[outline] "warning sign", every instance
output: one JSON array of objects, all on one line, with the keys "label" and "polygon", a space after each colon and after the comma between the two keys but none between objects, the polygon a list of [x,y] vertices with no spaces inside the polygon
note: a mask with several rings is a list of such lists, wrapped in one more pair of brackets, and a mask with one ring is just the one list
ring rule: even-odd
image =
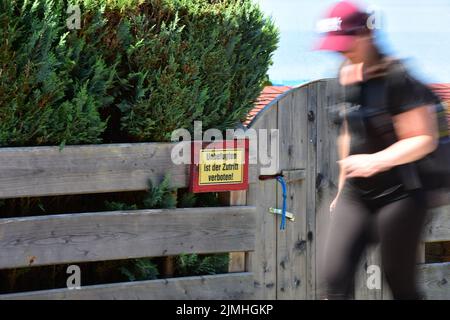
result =
[{"label": "warning sign", "polygon": [[192,150],[193,158],[193,162],[191,166],[191,181],[190,186],[192,192],[209,192],[220,191],[243,190],[247,189],[248,185],[248,139],[241,139],[243,140],[218,141],[205,145],[204,143],[194,142]]},{"label": "warning sign", "polygon": [[218,150],[201,150],[200,154],[199,173],[199,184],[202,185],[224,183],[243,183],[243,174],[244,156],[245,150],[232,150],[220,149]]}]

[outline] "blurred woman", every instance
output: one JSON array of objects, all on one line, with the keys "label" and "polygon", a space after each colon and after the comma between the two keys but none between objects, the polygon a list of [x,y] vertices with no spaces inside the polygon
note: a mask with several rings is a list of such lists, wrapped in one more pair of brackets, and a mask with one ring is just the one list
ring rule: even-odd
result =
[{"label": "blurred woman", "polygon": [[419,299],[415,277],[416,255],[427,208],[426,198],[413,163],[436,149],[438,138],[436,118],[432,108],[436,98],[426,86],[410,75],[401,62],[382,54],[375,43],[373,33],[368,23],[369,15],[350,2],[342,1],[332,7],[325,19],[321,20],[319,25],[325,34],[317,49],[336,51],[346,58],[339,72],[339,82],[345,93],[346,108],[341,111],[342,119],[341,134],[338,139],[340,173],[337,195],[330,207],[332,215],[325,253],[325,276],[328,299],[345,299],[349,297],[355,269],[363,251],[370,242],[379,242],[384,273],[395,299]]}]

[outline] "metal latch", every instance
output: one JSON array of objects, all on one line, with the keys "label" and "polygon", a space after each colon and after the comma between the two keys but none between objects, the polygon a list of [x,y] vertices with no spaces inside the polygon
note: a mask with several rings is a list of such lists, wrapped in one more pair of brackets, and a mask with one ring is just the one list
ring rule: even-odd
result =
[{"label": "metal latch", "polygon": [[[281,209],[270,207],[269,210],[269,212],[274,214],[281,215],[282,215],[282,209]],[[293,213],[287,212],[286,213],[286,218],[293,222],[295,221],[295,217]]]}]

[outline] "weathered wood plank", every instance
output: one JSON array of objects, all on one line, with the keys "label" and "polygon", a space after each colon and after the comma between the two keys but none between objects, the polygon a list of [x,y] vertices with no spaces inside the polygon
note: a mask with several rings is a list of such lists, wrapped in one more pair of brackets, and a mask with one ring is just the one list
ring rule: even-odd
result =
[{"label": "weathered wood plank", "polygon": [[[231,252],[229,255],[229,263],[228,272],[242,272],[246,271],[246,252]],[[230,206],[241,205],[246,205],[247,199],[247,193],[245,189],[241,191],[230,191],[230,197],[229,202]]]},{"label": "weathered wood plank", "polygon": [[246,253],[244,252],[231,252],[229,255],[229,261],[228,272],[241,272],[245,271],[245,265],[246,267],[245,261]]},{"label": "weathered wood plank", "polygon": [[[276,181],[272,180],[258,181],[251,184],[247,193],[247,204],[256,206],[257,210],[256,221],[256,238],[255,251],[248,254],[247,265],[246,269],[254,273],[254,279],[255,299],[276,299],[276,232],[277,227],[276,222],[276,217],[268,212],[268,207],[276,207]],[[270,154],[272,144],[278,141],[270,139],[270,129],[277,129],[277,112],[278,106],[276,103],[263,112],[265,113],[252,124],[252,128],[256,130],[263,129],[267,129],[267,137],[268,145],[266,149],[273,158],[279,156]],[[265,163],[258,161],[257,170],[257,178],[260,173],[261,168],[265,167]],[[258,139],[258,154],[261,149],[261,139]]]},{"label": "weathered wood plank", "polygon": [[310,298],[316,298],[321,299],[325,298],[325,286],[323,275],[323,270],[326,262],[324,253],[330,218],[330,213],[329,208],[330,204],[337,194],[337,189],[339,169],[337,164],[338,156],[336,142],[338,131],[338,127],[330,116],[329,107],[337,104],[336,95],[336,87],[334,82],[325,79],[321,84],[320,89],[319,104],[317,108],[316,120],[317,132],[316,165],[316,171],[315,178],[312,182],[316,191],[315,196],[315,217],[311,216],[309,230],[313,235],[312,247],[316,252],[315,256],[311,255],[310,261],[316,260],[315,266],[312,264],[308,266],[312,278],[315,272],[315,294]]},{"label": "weathered wood plank", "polygon": [[174,144],[168,143],[138,143],[132,144],[93,145],[79,146],[67,146],[60,151],[58,147],[0,148],[0,198],[8,198],[30,196],[44,196],[53,195],[142,190],[146,189],[148,178],[158,183],[166,173],[170,173],[173,187],[182,187],[187,186],[187,166],[173,164],[171,160],[171,151]]},{"label": "weathered wood plank", "polygon": [[[162,262],[162,273],[163,277],[173,277],[173,276],[175,272],[175,266],[176,262],[175,260],[175,256],[166,256]],[[172,198],[173,197],[176,201],[178,197],[178,193],[176,189],[175,189],[171,191]]]},{"label": "weathered wood plank", "polygon": [[423,235],[423,242],[431,242],[450,241],[450,206],[444,206],[432,210],[428,213]]},{"label": "weathered wood plank", "polygon": [[339,103],[338,99],[336,81],[333,79],[325,79],[317,82],[317,91],[316,98],[314,98],[314,92],[310,92],[312,100],[317,99],[317,106],[315,110],[315,117],[312,117],[310,122],[315,124],[315,131],[310,132],[314,138],[313,140],[315,149],[310,148],[311,158],[315,165],[314,174],[310,181],[311,187],[315,192],[314,202],[309,205],[314,213],[309,215],[308,232],[312,235],[311,248],[309,258],[310,263],[308,263],[310,278],[314,281],[311,286],[313,291],[309,296],[310,299],[318,298],[320,299],[325,297],[323,273],[322,273],[326,257],[322,254],[325,250],[326,240],[330,218],[330,214],[329,207],[337,192],[336,188],[339,172],[337,164],[337,152],[336,141],[338,133],[338,126],[334,123],[330,113],[330,107]]},{"label": "weathered wood plank", "polygon": [[[156,184],[168,173],[171,178],[171,185],[175,188],[187,187],[189,183],[189,165],[183,164],[174,164],[171,159],[171,152],[176,143],[134,143],[132,144],[111,144],[97,145],[67,146],[60,151],[58,147],[34,147],[12,148],[0,148],[0,198],[9,198],[33,196],[51,196],[69,194],[80,194],[145,190],[148,186],[149,179]],[[250,166],[249,180],[255,181],[254,166]]]},{"label": "weathered wood plank", "polygon": [[233,273],[231,274],[226,274],[207,276],[197,276],[156,280],[100,285],[81,287],[81,289],[59,289],[0,295],[0,300],[161,300],[165,299],[170,300],[204,300],[253,299],[252,292],[253,288],[252,284],[253,278],[251,273]]},{"label": "weathered wood plank", "polygon": [[[308,171],[301,180],[296,179],[288,174],[287,195],[287,210],[295,215],[295,222],[286,221],[286,230],[280,230],[281,216],[277,216],[277,299],[306,299],[308,282],[306,271],[307,267],[307,259],[306,206],[307,200],[306,196]],[[308,161],[308,155],[305,151],[308,145],[307,105],[307,87],[302,87],[293,91],[278,102],[278,127],[280,131],[280,167],[283,172],[302,172]],[[282,208],[282,189],[277,183],[277,207]]]},{"label": "weathered wood plank", "polygon": [[418,273],[419,277],[418,282],[419,287],[422,291],[426,299],[439,300],[450,300],[450,262],[446,263],[424,264],[418,266]]},{"label": "weathered wood plank", "polygon": [[322,273],[326,257],[322,254],[325,250],[326,238],[330,216],[329,206],[336,194],[337,176],[336,172],[338,168],[336,163],[337,157],[337,150],[335,142],[337,135],[334,131],[336,126],[330,122],[328,106],[334,103],[335,98],[333,85],[327,81],[321,81],[318,94],[319,94],[314,123],[316,127],[316,145],[315,149],[311,146],[310,157],[315,167],[310,168],[314,171],[310,178],[310,184],[315,192],[314,197],[315,203],[311,202],[309,205],[313,211],[308,211],[309,222],[308,227],[312,240],[310,243],[311,248],[309,257],[308,270],[310,277],[314,281],[311,285],[313,292],[309,296],[310,299],[321,299],[325,298],[324,281]]},{"label": "weathered wood plank", "polygon": [[228,207],[166,209],[106,212],[0,219],[0,268],[11,268],[31,265],[42,265],[77,262],[135,258],[139,257],[168,256],[183,253],[206,253],[254,250],[255,244],[255,208],[246,206]]},{"label": "weathered wood plank", "polygon": [[[223,192],[219,193],[219,200],[221,204],[225,206],[228,205],[232,206],[235,205],[246,205],[246,197],[247,193],[246,190],[240,190],[238,191]],[[246,252],[230,252],[229,255],[228,272],[244,272],[246,267],[245,260]]]}]

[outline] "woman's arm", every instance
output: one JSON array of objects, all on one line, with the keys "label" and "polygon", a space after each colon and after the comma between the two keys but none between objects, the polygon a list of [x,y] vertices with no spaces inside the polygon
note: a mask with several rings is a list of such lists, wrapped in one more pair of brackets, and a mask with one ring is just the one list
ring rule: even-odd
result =
[{"label": "woman's arm", "polygon": [[[347,121],[344,114],[343,126],[342,126],[340,134],[337,139],[338,154],[339,160],[345,159],[349,155],[350,147],[350,138]],[[338,191],[336,196],[330,205],[330,211],[333,211],[339,196],[345,183],[346,178],[346,174],[345,169],[342,165],[339,165]]]},{"label": "woman's arm", "polygon": [[346,169],[346,177],[369,177],[379,172],[388,170],[393,167],[420,159],[437,148],[438,138],[437,122],[435,112],[430,109],[430,106],[422,106],[393,116],[394,128],[399,141],[398,141],[382,151],[372,154],[352,155],[339,162]]},{"label": "woman's arm", "polygon": [[[340,160],[344,159],[349,155],[350,143],[350,136],[349,134],[347,121],[344,117],[343,126],[341,129],[341,132],[337,140],[338,151],[338,155]],[[341,165],[340,164],[339,169],[338,194],[337,195],[338,197],[340,193],[345,182],[346,176],[345,168]]]},{"label": "woman's arm", "polygon": [[423,106],[399,114],[393,117],[394,128],[399,141],[385,149],[375,154],[382,161],[386,162],[391,167],[415,161],[422,158],[436,149],[438,142],[438,134],[436,114],[429,106]]}]

